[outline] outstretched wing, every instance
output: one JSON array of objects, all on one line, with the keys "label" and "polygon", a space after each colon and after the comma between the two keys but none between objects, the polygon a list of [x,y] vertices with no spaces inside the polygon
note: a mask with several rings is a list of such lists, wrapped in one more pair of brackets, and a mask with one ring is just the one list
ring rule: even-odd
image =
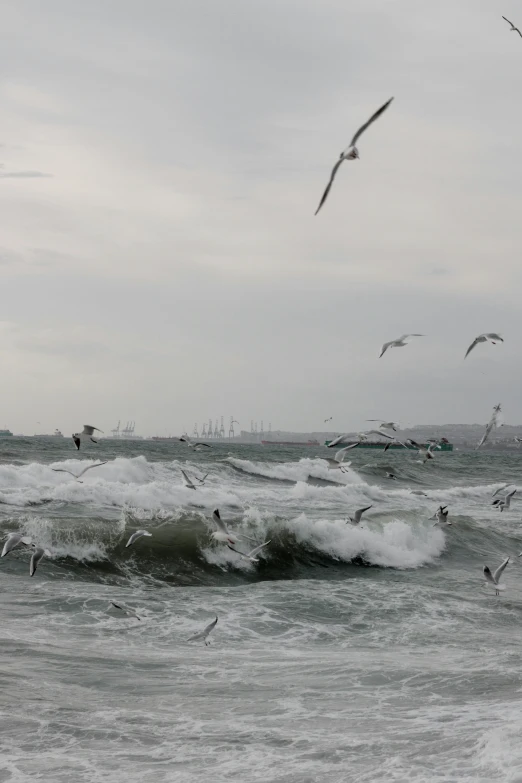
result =
[{"label": "outstretched wing", "polygon": [[317,215],[327,198],[333,183],[338,170],[343,160],[342,156],[336,163],[332,170],[329,182],[324,192],[319,205],[314,214]]},{"label": "outstretched wing", "polygon": [[393,100],[393,96],[384,104],[371,116],[367,122],[360,127],[353,137],[351,141],[350,146],[354,146],[359,138],[366,129],[385,111]]},{"label": "outstretched wing", "polygon": [[493,579],[497,585],[503,572],[510,560],[509,556],[503,562],[496,570],[493,574]]},{"label": "outstretched wing", "polygon": [[79,478],[83,475],[88,471],[93,468],[101,466],[105,464],[109,461],[103,461],[105,462],[101,462],[90,465],[85,468],[78,474],[77,478]]},{"label": "outstretched wing", "polygon": [[[66,469],[52,469],[54,473],[55,472],[63,472],[67,473],[72,476],[76,478],[77,478],[76,474],[75,474],[70,471]],[[82,475],[84,473],[83,472],[78,475]]]},{"label": "outstretched wing", "polygon": [[363,508],[356,511],[354,517],[355,522],[359,522],[361,518],[363,513],[368,510],[373,506],[371,505],[368,506]]},{"label": "outstretched wing", "polygon": [[213,629],[216,625],[218,621],[218,617],[216,616],[215,620],[205,627],[203,633],[205,636],[209,634]]},{"label": "outstretched wing", "polygon": [[464,358],[467,358],[468,355],[481,340],[478,338],[476,338],[468,348]]},{"label": "outstretched wing", "polygon": [[221,519],[220,514],[218,509],[215,509],[213,513],[212,518],[214,522],[220,530],[226,534],[229,532],[225,524]]},{"label": "outstretched wing", "polygon": [[484,566],[483,571],[485,577],[490,583],[495,584],[496,584],[494,576],[488,566]]},{"label": "outstretched wing", "polygon": [[381,358],[388,349],[395,341],[390,341],[383,344],[379,358]]}]

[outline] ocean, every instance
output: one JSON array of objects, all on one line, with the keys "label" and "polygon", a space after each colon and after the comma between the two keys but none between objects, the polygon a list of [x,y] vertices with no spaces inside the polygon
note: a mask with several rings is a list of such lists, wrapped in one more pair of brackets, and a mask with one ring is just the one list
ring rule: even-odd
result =
[{"label": "ocean", "polygon": [[[522,781],[522,560],[521,498],[502,514],[491,506],[493,491],[503,482],[521,483],[522,454],[436,453],[434,462],[418,463],[415,452],[352,450],[348,472],[329,471],[321,458],[326,448],[222,445],[197,453],[178,442],[87,441],[77,453],[70,439],[9,438],[0,441],[0,532],[22,531],[51,552],[29,578],[30,553],[21,546],[0,561],[0,725],[0,782],[99,783],[288,783],[396,781],[402,783]],[[255,565],[210,538],[214,508],[231,528],[258,541],[271,540]],[[508,554],[513,558],[502,576],[507,589],[499,596],[484,586],[483,565],[495,569]],[[50,467],[78,470],[100,459],[109,463],[86,473],[82,483]],[[180,468],[199,476],[209,473],[205,485],[194,491],[182,485]],[[436,527],[430,518],[441,504],[448,506],[452,526]],[[207,641],[186,642],[217,616],[219,622]],[[356,509],[372,504],[358,528],[345,522]],[[125,549],[129,536],[142,527],[153,534]],[[117,610],[111,600],[136,612],[141,619]]]}]

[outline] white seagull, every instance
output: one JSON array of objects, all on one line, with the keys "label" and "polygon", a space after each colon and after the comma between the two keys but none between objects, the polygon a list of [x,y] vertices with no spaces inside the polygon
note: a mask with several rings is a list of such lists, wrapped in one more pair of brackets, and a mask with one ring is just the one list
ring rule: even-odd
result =
[{"label": "white seagull", "polygon": [[196,490],[196,487],[192,481],[184,470],[180,470],[183,478],[183,482],[186,487],[190,489]]},{"label": "white seagull", "polygon": [[152,535],[151,533],[145,530],[141,529],[132,534],[129,539],[125,547],[126,548],[130,547],[133,544],[140,538],[145,536],[150,538]]},{"label": "white seagull", "polygon": [[350,446],[346,446],[348,447],[343,448],[336,452],[333,458],[322,457],[322,459],[328,463],[328,470],[339,469],[343,473],[347,472],[346,470],[351,464],[351,462],[344,463],[343,460],[346,455],[346,451],[350,449]]},{"label": "white seagull", "polygon": [[[55,472],[64,472],[69,474],[77,480],[82,476],[88,471],[93,468],[95,468],[107,464],[108,460],[103,462],[95,463],[84,468],[80,473],[76,474],[71,471],[67,469],[57,469],[51,468]],[[80,481],[79,483],[84,483]]]},{"label": "white seagull", "polygon": [[89,437],[92,442],[96,444],[99,442],[92,437],[95,430],[103,433],[103,431],[98,428],[94,427],[90,425],[83,425],[83,431],[80,433],[76,433],[72,435],[73,440],[78,450],[80,449],[81,441],[81,437],[84,436]]},{"label": "white seagull", "polygon": [[407,439],[406,443],[409,444],[417,450],[419,454],[422,458],[422,463],[425,464],[429,459],[433,460],[434,456],[432,452],[432,448],[431,443],[427,448],[419,444],[415,441],[411,439]]},{"label": "white seagull", "polygon": [[441,505],[438,510],[430,519],[436,518],[436,522],[435,522],[434,526],[438,524],[443,524],[444,523],[451,526],[452,524],[448,519],[449,513],[446,506]]},{"label": "white seagull", "polygon": [[[327,448],[333,448],[338,445],[344,442],[347,437],[349,437],[348,433],[343,435],[340,435],[328,443]],[[348,449],[354,448],[359,445],[359,442],[356,442],[346,447]]]},{"label": "white seagull", "polygon": [[502,337],[496,333],[484,333],[475,338],[474,340],[467,350],[464,359],[468,356],[471,351],[480,343],[486,342],[488,341],[494,344],[499,341],[504,342]]},{"label": "white seagull", "polygon": [[210,536],[215,540],[227,544],[235,544],[244,539],[248,540],[256,544],[254,540],[243,535],[231,532],[221,518],[219,510],[215,509],[213,513],[212,518],[218,529]]},{"label": "white seagull", "polygon": [[355,145],[361,135],[387,108],[394,98],[392,97],[374,113],[366,123],[359,128],[353,137],[348,147],[341,153],[339,158],[332,170],[329,182],[324,192],[318,207],[315,213],[317,215],[327,198],[338,170],[344,160],[353,160],[359,158],[359,151]]},{"label": "white seagull", "polygon": [[254,556],[258,553],[271,542],[271,540],[269,540],[257,546],[248,553],[244,553],[239,551],[229,544],[227,544],[228,548],[238,554],[242,557],[254,563],[258,563],[259,559]]},{"label": "white seagull", "polygon": [[522,34],[518,28],[514,26],[514,24],[509,20],[506,17],[502,16],[502,17],[507,23],[511,25],[511,30],[509,31],[517,31],[522,38]]},{"label": "white seagull", "polygon": [[136,619],[140,620],[141,622],[141,619],[134,610],[126,608],[117,603],[113,601],[110,601],[110,604],[117,609],[123,612],[124,614],[136,617]]},{"label": "white seagull", "polygon": [[504,498],[493,501],[492,505],[497,507],[502,513],[506,509],[510,509],[511,500],[514,495],[517,491],[516,488],[509,493],[504,496]]},{"label": "white seagull", "polygon": [[30,567],[29,572],[31,577],[33,577],[39,563],[44,555],[49,556],[52,554],[49,551],[37,546],[36,544],[32,543],[31,545],[33,549],[33,554],[30,561]]},{"label": "white seagull", "polygon": [[498,405],[494,406],[492,415],[487,425],[484,434],[479,442],[476,447],[477,451],[487,440],[491,432],[494,427],[498,427],[503,425],[502,419],[501,404],[499,403]]},{"label": "white seagull", "polygon": [[369,506],[356,510],[356,511],[353,518],[351,516],[347,522],[347,525],[348,521],[352,523],[355,524],[359,524],[363,513],[373,507],[370,504]]},{"label": "white seagull", "polygon": [[8,535],[8,536],[1,553],[0,557],[4,557],[11,551],[20,544],[23,544],[27,546],[30,546],[32,542],[31,538],[22,535],[17,533],[12,533]]},{"label": "white seagull", "polygon": [[398,347],[403,347],[408,344],[409,338],[419,336],[424,336],[426,335],[415,333],[411,333],[409,334],[403,334],[400,338],[387,342],[383,344],[379,358],[381,358],[384,354],[389,348]]},{"label": "white seagull", "polygon": [[509,556],[503,562],[496,570],[494,573],[491,572],[488,566],[484,566],[483,572],[487,581],[485,586],[488,586],[488,583],[495,588],[496,595],[499,595],[500,591],[506,590],[505,584],[500,584],[499,580],[503,572],[510,560]]},{"label": "white seagull", "polygon": [[198,442],[194,443],[192,441],[188,436],[189,435],[185,435],[181,437],[180,436],[179,440],[186,443],[189,448],[192,448],[198,451],[204,447],[208,448],[212,448],[212,446],[208,444],[202,442]]},{"label": "white seagull", "polygon": [[206,641],[207,637],[215,627],[218,621],[218,617],[216,616],[215,620],[208,625],[201,631],[194,634],[185,641],[190,641],[203,640],[206,646],[210,645],[210,642]]},{"label": "white seagull", "polygon": [[389,423],[384,420],[377,419],[369,419],[368,422],[380,422],[379,429],[390,429],[396,433],[398,427],[401,427],[398,423],[390,421]]}]

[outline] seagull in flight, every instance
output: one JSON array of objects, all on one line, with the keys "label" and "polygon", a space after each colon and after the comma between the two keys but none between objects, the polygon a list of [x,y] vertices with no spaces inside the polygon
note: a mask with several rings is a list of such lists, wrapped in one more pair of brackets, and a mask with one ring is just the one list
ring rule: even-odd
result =
[{"label": "seagull in flight", "polygon": [[488,583],[494,587],[496,595],[499,595],[501,590],[505,590],[505,585],[499,583],[500,578],[504,570],[508,564],[510,560],[509,556],[503,562],[496,570],[494,573],[491,572],[488,566],[484,566],[483,572],[487,581],[486,584],[487,587]]},{"label": "seagull in flight", "polygon": [[78,450],[80,449],[81,439],[82,435],[83,436],[89,437],[92,442],[96,444],[99,442],[92,437],[95,430],[103,433],[103,431],[98,428],[94,427],[90,425],[84,425],[83,431],[80,433],[76,433],[72,435],[73,440]]},{"label": "seagull in flight", "polygon": [[191,489],[196,490],[196,486],[195,485],[184,470],[181,470],[181,472],[183,479],[184,484],[187,488]]},{"label": "seagull in flight", "polygon": [[400,427],[399,423],[393,422],[386,422],[385,420],[375,419],[369,419],[368,422],[381,422],[378,429],[390,429],[395,432],[397,432],[397,428],[401,428]]},{"label": "seagull in flight", "polygon": [[253,543],[257,543],[252,539],[242,534],[238,534],[231,532],[221,518],[219,510],[215,509],[212,516],[214,522],[218,529],[211,536],[214,540],[222,542],[228,545],[238,543],[242,538],[250,541]]},{"label": "seagull in flight", "polygon": [[30,567],[29,572],[31,577],[33,577],[39,563],[44,555],[49,556],[52,554],[49,551],[37,546],[36,544],[32,543],[31,546],[33,549],[33,553],[30,562]]},{"label": "seagull in flight", "polygon": [[487,440],[491,432],[494,427],[498,427],[503,425],[502,417],[501,404],[499,403],[498,405],[494,406],[492,415],[487,425],[484,434],[481,439],[477,445],[475,450],[478,450]]},{"label": "seagull in flight", "polygon": [[[103,462],[95,463],[84,468],[80,473],[76,474],[71,471],[67,469],[57,469],[51,468],[55,472],[64,472],[69,474],[77,480],[82,476],[88,471],[93,468],[95,468],[107,464],[108,460]],[[79,481],[80,484],[84,482]]]},{"label": "seagull in flight", "polygon": [[329,182],[324,192],[318,207],[315,213],[317,215],[327,198],[338,170],[344,160],[353,160],[359,158],[359,152],[356,146],[356,143],[362,134],[389,106],[393,99],[393,96],[375,112],[366,123],[359,128],[353,137],[348,147],[341,153],[339,158],[332,170]]},{"label": "seagull in flight", "polygon": [[484,333],[475,338],[474,340],[467,350],[464,359],[468,356],[471,351],[480,343],[486,342],[488,341],[495,345],[497,341],[498,342],[504,342],[502,337],[496,333]]},{"label": "seagull in flight", "polygon": [[406,448],[408,447],[404,443],[388,433],[383,430],[377,429],[379,430],[370,430],[365,433],[364,432],[365,436],[372,434],[378,435],[379,437],[383,437],[388,439],[388,441],[384,447],[384,452],[386,452],[390,447],[392,443],[397,443]]},{"label": "seagull in flight", "polygon": [[0,557],[4,557],[11,551],[16,547],[21,544],[28,546],[30,546],[32,542],[31,538],[22,535],[17,533],[12,533],[8,535],[8,536],[1,553]]},{"label": "seagull in flight", "polygon": [[387,342],[383,344],[379,358],[381,358],[384,354],[389,348],[398,347],[403,347],[407,345],[409,341],[409,338],[419,336],[425,336],[422,334],[412,333],[410,334],[403,334],[400,338]]},{"label": "seagull in flight", "polygon": [[[327,448],[332,448],[344,442],[345,439],[349,437],[348,433],[337,437],[328,443]],[[347,450],[355,447],[359,445],[359,441],[348,446],[347,445]]]},{"label": "seagull in flight", "polygon": [[409,439],[405,442],[410,445],[417,450],[422,459],[424,465],[429,459],[433,460],[434,456],[432,452],[432,448],[431,443],[427,448],[419,444],[415,441],[411,439]]},{"label": "seagull in flight", "polygon": [[136,617],[136,619],[140,620],[141,622],[141,617],[139,617],[135,611],[131,609],[128,609],[113,601],[110,601],[110,604],[117,609],[123,612],[124,614]]},{"label": "seagull in flight", "polygon": [[435,525],[440,524],[446,523],[446,524],[451,526],[452,524],[448,519],[449,511],[447,510],[448,506],[443,506],[441,505],[436,513],[430,518],[436,518]]},{"label": "seagull in flight", "polygon": [[512,22],[505,17],[503,15],[502,17],[507,23],[511,25],[511,30],[509,31],[517,31],[522,38],[522,34],[519,29],[515,26],[514,26]]},{"label": "seagull in flight", "polygon": [[354,524],[359,524],[363,513],[373,507],[370,504],[369,506],[356,510],[356,511],[353,518],[351,516],[347,522],[347,525],[348,521]]},{"label": "seagull in flight", "polygon": [[497,507],[502,513],[506,509],[510,509],[511,500],[517,490],[515,489],[510,492],[504,496],[504,498],[493,501],[492,505]]},{"label": "seagull in flight", "polygon": [[332,416],[324,420],[324,423],[326,423],[332,420],[333,418]]},{"label": "seagull in flight", "polygon": [[228,548],[230,549],[244,558],[254,563],[258,563],[259,559],[255,557],[261,550],[271,542],[271,540],[269,540],[257,546],[248,553],[244,553],[239,551],[229,544],[227,544]]},{"label": "seagull in flight", "polygon": [[212,446],[203,442],[199,442],[193,443],[191,439],[190,439],[188,435],[185,435],[181,437],[180,436],[179,440],[186,443],[189,448],[192,448],[198,451],[203,447],[212,448]]},{"label": "seagull in flight", "polygon": [[150,538],[152,535],[151,533],[145,530],[141,529],[132,534],[129,539],[125,547],[126,548],[130,547],[133,544],[140,538],[145,536]]},{"label": "seagull in flight", "polygon": [[215,627],[218,621],[218,617],[216,616],[215,620],[208,625],[200,632],[195,633],[185,641],[190,641],[203,640],[206,646],[210,645],[210,642],[206,641],[208,636]]},{"label": "seagull in flight", "polygon": [[347,451],[352,447],[348,446],[343,448],[336,452],[333,458],[322,457],[322,459],[328,463],[328,470],[339,469],[342,473],[346,473],[349,466],[352,462],[344,463],[343,461]]}]

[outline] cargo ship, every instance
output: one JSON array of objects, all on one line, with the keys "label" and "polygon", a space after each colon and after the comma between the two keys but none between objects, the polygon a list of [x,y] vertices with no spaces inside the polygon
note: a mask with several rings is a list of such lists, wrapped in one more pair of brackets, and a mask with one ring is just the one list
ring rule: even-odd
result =
[{"label": "cargo ship", "polygon": [[262,445],[271,445],[294,446],[304,446],[315,447],[320,446],[320,442],[316,440],[300,441],[296,442],[284,441],[260,440]]},{"label": "cargo ship", "polygon": [[[358,448],[382,449],[389,443],[388,449],[402,449],[405,447],[400,444],[387,441],[363,441],[359,443]],[[438,451],[453,451],[454,447],[452,443],[441,443],[433,450]],[[348,441],[338,444],[339,450],[345,446],[352,445],[358,441]],[[434,447],[434,443],[423,443],[424,447],[428,448],[429,446]],[[406,444],[406,448],[413,451],[415,447]],[[324,444],[325,446],[329,446],[331,440],[326,440]]]},{"label": "cargo ship", "polygon": [[13,433],[8,429],[0,429],[0,437],[11,436],[13,436]]}]

